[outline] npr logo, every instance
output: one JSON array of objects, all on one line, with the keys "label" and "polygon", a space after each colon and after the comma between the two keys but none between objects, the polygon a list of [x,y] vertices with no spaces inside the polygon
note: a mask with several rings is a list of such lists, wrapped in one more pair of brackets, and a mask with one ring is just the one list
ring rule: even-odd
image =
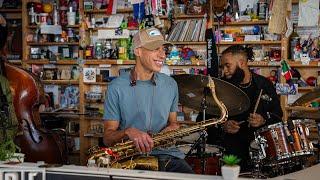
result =
[{"label": "npr logo", "polygon": [[45,170],[41,170],[37,169],[38,170],[32,169],[24,169],[16,168],[18,169],[10,168],[1,168],[0,171],[0,180],[45,180],[46,176],[45,175]]}]

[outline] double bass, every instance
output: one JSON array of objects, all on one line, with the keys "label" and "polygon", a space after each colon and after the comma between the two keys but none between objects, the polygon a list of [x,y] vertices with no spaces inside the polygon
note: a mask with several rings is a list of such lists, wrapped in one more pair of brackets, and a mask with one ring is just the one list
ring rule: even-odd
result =
[{"label": "double bass", "polygon": [[40,117],[39,108],[40,105],[45,103],[46,99],[43,86],[37,76],[21,68],[14,66],[9,63],[1,61],[2,66],[5,77],[7,78],[9,82],[13,100],[13,104],[17,118],[19,123],[18,128],[19,132],[14,139],[15,144],[21,148],[21,152],[25,154],[25,161],[31,162],[44,161],[47,163],[64,164],[67,158],[65,146],[64,146],[62,141],[60,141],[59,136],[53,132],[46,129],[42,128]]}]

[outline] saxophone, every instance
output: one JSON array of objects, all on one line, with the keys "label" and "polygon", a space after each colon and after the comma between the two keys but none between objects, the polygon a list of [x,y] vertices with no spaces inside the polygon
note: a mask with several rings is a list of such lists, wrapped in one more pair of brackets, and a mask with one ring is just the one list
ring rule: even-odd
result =
[{"label": "saxophone", "polygon": [[[138,167],[142,167],[153,170],[158,170],[158,163],[153,156],[140,157],[134,158],[141,153],[136,150],[133,141],[129,140],[128,141],[116,144],[114,146],[107,148],[93,147],[89,149],[89,153],[88,164],[94,163],[99,166],[125,169],[133,169]],[[219,100],[216,95],[215,86],[214,82],[209,75],[209,81],[208,86],[211,90],[214,100],[217,104],[220,110],[220,116],[218,119],[214,118],[199,122],[194,125],[187,127],[182,127],[176,130],[156,134],[151,136],[154,142],[154,148],[165,147],[169,146],[174,145],[176,140],[185,136],[189,135],[193,133],[202,131],[206,129],[206,127],[221,123],[223,123],[227,120],[228,114],[227,108],[225,106],[222,101]]]}]

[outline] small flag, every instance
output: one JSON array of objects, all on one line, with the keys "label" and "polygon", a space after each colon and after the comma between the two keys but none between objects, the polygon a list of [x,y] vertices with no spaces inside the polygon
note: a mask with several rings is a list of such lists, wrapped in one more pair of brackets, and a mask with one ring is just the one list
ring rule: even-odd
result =
[{"label": "small flag", "polygon": [[281,66],[282,72],[281,74],[285,77],[286,81],[287,81],[291,80],[292,76],[291,69],[290,67],[285,60],[282,60],[281,62]]}]

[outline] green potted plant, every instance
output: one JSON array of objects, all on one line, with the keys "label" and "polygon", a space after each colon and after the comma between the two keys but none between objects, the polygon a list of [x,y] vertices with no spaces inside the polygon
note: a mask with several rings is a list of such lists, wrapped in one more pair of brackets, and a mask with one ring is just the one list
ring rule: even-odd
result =
[{"label": "green potted plant", "polygon": [[237,156],[233,155],[224,155],[222,158],[222,160],[224,164],[221,168],[221,172],[224,179],[229,180],[234,180],[238,178],[240,171],[240,166],[237,164],[241,161],[240,160]]}]

